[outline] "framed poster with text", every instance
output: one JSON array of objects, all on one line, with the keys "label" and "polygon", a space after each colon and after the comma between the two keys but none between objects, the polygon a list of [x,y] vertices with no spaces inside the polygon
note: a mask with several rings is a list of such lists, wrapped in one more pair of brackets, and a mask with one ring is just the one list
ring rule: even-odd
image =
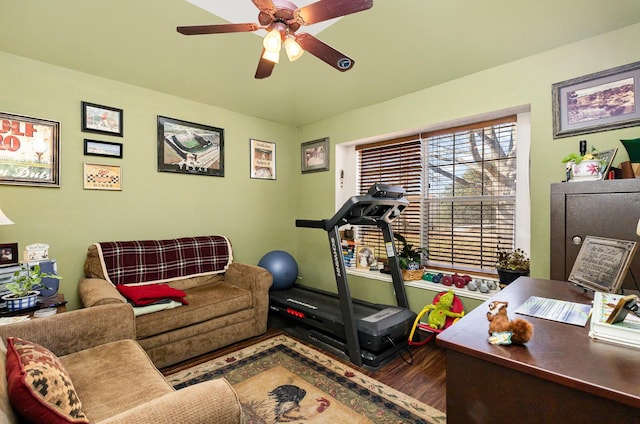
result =
[{"label": "framed poster with text", "polygon": [[29,185],[59,187],[59,145],[60,123],[53,121],[5,113],[0,113],[0,184]]}]

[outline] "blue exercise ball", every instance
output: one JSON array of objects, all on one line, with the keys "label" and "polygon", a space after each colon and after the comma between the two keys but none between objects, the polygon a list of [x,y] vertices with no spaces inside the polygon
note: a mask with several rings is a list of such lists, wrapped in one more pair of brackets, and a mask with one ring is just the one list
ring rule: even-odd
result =
[{"label": "blue exercise ball", "polygon": [[288,252],[277,250],[265,254],[257,265],[264,268],[270,272],[273,278],[272,290],[280,290],[289,288],[293,286],[298,276],[298,268],[297,263],[293,257]]}]

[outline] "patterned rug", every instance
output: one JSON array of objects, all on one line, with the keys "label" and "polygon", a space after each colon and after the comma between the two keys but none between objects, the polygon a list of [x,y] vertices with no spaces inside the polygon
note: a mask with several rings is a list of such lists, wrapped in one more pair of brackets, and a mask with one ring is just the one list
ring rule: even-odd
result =
[{"label": "patterned rug", "polygon": [[446,414],[381,383],[321,353],[286,336],[277,336],[246,348],[168,376],[169,382],[177,389],[208,380],[223,377],[231,383],[239,395],[242,404],[244,416],[243,423],[258,424],[294,423],[299,424],[324,423],[347,423],[351,424],[370,423],[412,423],[421,424],[446,422]]}]

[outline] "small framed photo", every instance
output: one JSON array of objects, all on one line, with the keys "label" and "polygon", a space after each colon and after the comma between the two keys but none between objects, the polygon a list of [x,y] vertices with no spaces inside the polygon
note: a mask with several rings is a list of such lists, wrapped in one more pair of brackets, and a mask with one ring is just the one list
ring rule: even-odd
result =
[{"label": "small framed photo", "polygon": [[109,135],[123,137],[123,110],[116,108],[82,101],[82,131]]},{"label": "small framed photo", "polygon": [[250,178],[257,179],[276,180],[276,144],[272,142],[261,141],[252,139],[250,141],[250,167]]},{"label": "small framed photo", "polygon": [[373,247],[367,246],[358,246],[356,252],[356,269],[364,269],[369,270],[376,261],[375,252]]},{"label": "small framed photo", "polygon": [[123,158],[123,147],[122,143],[118,143],[84,139],[84,155],[91,156],[98,156],[118,158]]},{"label": "small framed photo", "polygon": [[302,173],[306,173],[324,171],[329,171],[329,158],[330,154],[329,147],[329,137],[303,143],[301,146],[301,169]]},{"label": "small framed photo", "polygon": [[630,64],[557,83],[552,85],[554,138],[558,138],[640,125],[640,109],[639,105],[640,83],[640,61]]},{"label": "small framed photo", "polygon": [[4,243],[0,245],[0,267],[5,266],[14,265],[19,263],[18,247],[18,243]]},{"label": "small framed photo", "polygon": [[23,185],[59,187],[60,159],[60,126],[59,122],[0,112],[0,153],[0,184]]},{"label": "small framed photo", "polygon": [[165,172],[224,177],[224,129],[165,117],[157,116],[157,150],[158,172]]},{"label": "small framed photo", "polygon": [[611,167],[616,154],[618,149],[616,148],[598,152],[598,157],[601,161],[600,171],[601,179],[606,179],[607,174]]},{"label": "small framed photo", "polygon": [[83,173],[84,189],[97,190],[103,190],[118,191],[122,190],[122,171],[120,166],[113,165],[95,164],[84,163]]}]

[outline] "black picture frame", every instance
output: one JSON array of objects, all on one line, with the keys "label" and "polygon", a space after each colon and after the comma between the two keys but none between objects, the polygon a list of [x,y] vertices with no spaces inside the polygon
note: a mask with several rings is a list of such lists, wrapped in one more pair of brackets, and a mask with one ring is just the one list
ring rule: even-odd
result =
[{"label": "black picture frame", "polygon": [[158,172],[167,172],[185,174],[224,177],[224,130],[220,128],[157,115],[157,160]]},{"label": "black picture frame", "polygon": [[82,120],[82,132],[88,132],[123,137],[123,110],[118,108],[83,101],[81,102]]},{"label": "black picture frame", "polygon": [[18,243],[4,243],[0,245],[0,267],[8,266],[18,264],[20,261],[18,250]]},{"label": "black picture frame", "polygon": [[553,139],[640,125],[640,62],[635,62],[630,64],[602,71],[560,82],[552,85],[553,117]]},{"label": "black picture frame", "polygon": [[101,141],[98,140],[84,139],[84,155],[87,156],[114,157],[112,158],[123,158],[123,144],[121,143]]}]

